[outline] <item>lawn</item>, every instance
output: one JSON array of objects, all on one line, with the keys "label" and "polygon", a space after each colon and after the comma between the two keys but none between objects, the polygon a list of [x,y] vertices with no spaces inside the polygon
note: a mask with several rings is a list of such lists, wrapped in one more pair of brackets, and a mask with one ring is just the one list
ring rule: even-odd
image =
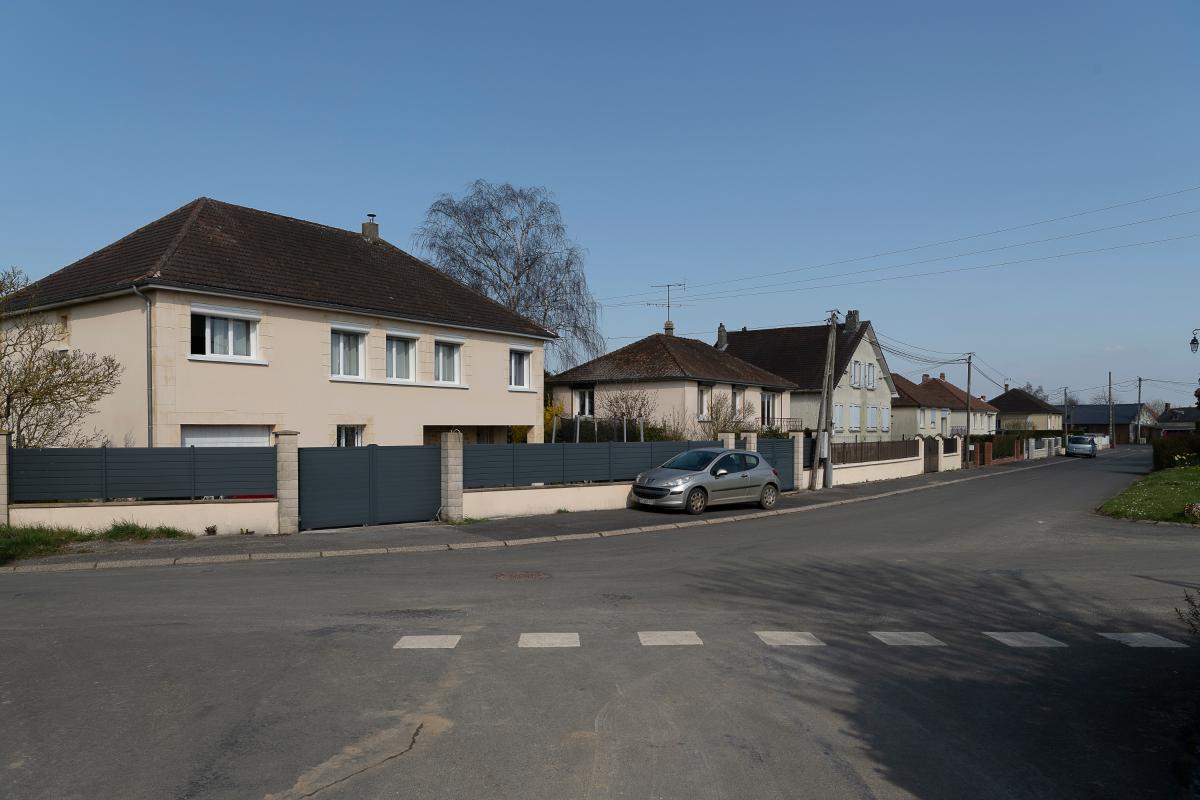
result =
[{"label": "lawn", "polygon": [[1184,507],[1187,503],[1200,502],[1200,466],[1166,469],[1152,473],[1101,506],[1102,513],[1116,517],[1131,519],[1176,522],[1190,522],[1184,516]]},{"label": "lawn", "polygon": [[106,530],[93,532],[69,528],[0,526],[0,564],[23,558],[60,553],[73,543],[101,540],[118,541],[161,539],[194,539],[193,534],[179,529],[165,526],[148,527],[129,522],[116,522]]}]

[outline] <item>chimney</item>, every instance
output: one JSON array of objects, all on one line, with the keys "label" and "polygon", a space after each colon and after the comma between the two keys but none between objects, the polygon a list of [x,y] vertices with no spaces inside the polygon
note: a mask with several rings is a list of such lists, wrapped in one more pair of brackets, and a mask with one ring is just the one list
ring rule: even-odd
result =
[{"label": "chimney", "polygon": [[1004,392],[1008,392],[1009,390],[1009,385],[1010,384],[1006,383],[1002,386],[1004,386]]},{"label": "chimney", "polygon": [[944,372],[940,373],[939,374],[939,380],[945,381],[946,377]]},{"label": "chimney", "polygon": [[1172,408],[1170,403],[1164,403],[1164,412],[1168,411]]},{"label": "chimney", "polygon": [[979,398],[981,401],[986,402],[986,396],[981,394],[979,397]]},{"label": "chimney", "polygon": [[926,373],[927,374],[922,374],[921,381],[923,383],[929,382],[931,375]]},{"label": "chimney", "polygon": [[845,326],[845,331],[848,333],[853,333],[857,331],[860,321],[859,311],[856,309],[852,309],[847,312]]},{"label": "chimney", "polygon": [[376,216],[374,213],[367,213],[368,221],[362,223],[362,234],[365,239],[371,242],[375,242],[379,240],[379,227],[375,220]]},{"label": "chimney", "polygon": [[726,326],[722,323],[720,323],[717,330],[717,337],[716,348],[720,351],[725,351],[727,348],[727,331]]},{"label": "chimney", "polygon": [[673,322],[671,320],[667,320],[664,326],[664,334],[668,336],[673,336],[675,327]]}]

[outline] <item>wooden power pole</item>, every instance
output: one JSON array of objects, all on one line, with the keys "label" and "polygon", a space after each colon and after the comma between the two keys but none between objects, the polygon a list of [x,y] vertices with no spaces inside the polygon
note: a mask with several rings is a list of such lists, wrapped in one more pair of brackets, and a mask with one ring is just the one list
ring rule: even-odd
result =
[{"label": "wooden power pole", "polygon": [[[824,464],[831,458],[832,404],[832,396],[833,390],[832,381],[836,348],[837,310],[830,310],[830,314],[825,363],[821,391],[821,396],[817,429],[817,438],[814,442],[814,449],[809,489],[814,490],[818,488],[818,476],[823,468],[826,473],[832,472]],[[827,489],[829,481],[822,482]]]}]

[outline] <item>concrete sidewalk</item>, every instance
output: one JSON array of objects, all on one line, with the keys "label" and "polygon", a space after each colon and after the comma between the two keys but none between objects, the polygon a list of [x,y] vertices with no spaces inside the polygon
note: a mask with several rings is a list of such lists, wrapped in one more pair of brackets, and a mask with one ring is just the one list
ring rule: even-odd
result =
[{"label": "concrete sidewalk", "polygon": [[0,573],[50,572],[129,567],[169,566],[227,562],[395,554],[511,546],[653,532],[786,514],[869,500],[1029,470],[1073,463],[1070,459],[1061,458],[1035,462],[1021,462],[965,471],[937,473],[810,492],[804,491],[783,495],[774,511],[766,512],[752,505],[715,508],[698,517],[668,511],[644,509],[562,513],[540,516],[485,520],[456,526],[430,522],[308,531],[288,536],[237,536],[203,537],[192,540],[155,540],[140,542],[90,542],[78,544],[73,552],[20,561],[0,566]]}]

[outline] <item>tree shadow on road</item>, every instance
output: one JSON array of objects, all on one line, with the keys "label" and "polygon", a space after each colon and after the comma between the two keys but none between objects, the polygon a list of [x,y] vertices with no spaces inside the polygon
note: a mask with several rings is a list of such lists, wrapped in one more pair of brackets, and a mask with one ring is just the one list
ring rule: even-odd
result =
[{"label": "tree shadow on road", "polygon": [[[802,715],[809,706],[836,712],[874,770],[860,776],[868,786],[892,785],[922,798],[1155,798],[1180,796],[1187,766],[1180,731],[1196,716],[1200,649],[1133,649],[1099,637],[1097,632],[1156,631],[1180,641],[1186,635],[1168,619],[1118,619],[1047,577],[1014,571],[975,571],[879,562],[852,564],[810,563],[798,566],[754,561],[692,572],[697,589],[759,630],[810,630],[831,646],[762,649],[746,672]],[[984,631],[1036,631],[1070,645],[1065,648],[1009,648],[982,635]],[[946,642],[946,647],[888,647],[868,636],[871,631],[925,631]]]}]

